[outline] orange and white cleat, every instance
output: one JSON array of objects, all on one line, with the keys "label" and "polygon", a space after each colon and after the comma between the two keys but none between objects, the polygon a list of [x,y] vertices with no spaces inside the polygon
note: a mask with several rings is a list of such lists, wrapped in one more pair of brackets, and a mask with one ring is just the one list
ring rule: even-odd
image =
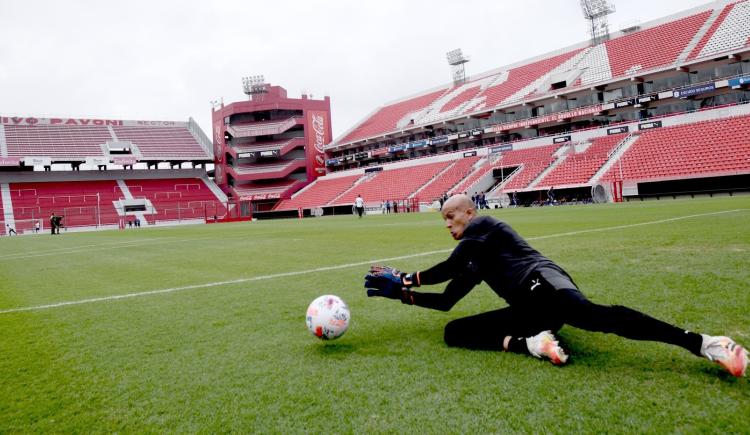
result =
[{"label": "orange and white cleat", "polygon": [[534,336],[526,338],[527,347],[530,353],[534,356],[541,359],[546,358],[556,365],[560,365],[565,364],[568,358],[563,349],[559,346],[558,342],[551,331],[544,331]]},{"label": "orange and white cleat", "polygon": [[733,376],[740,377],[744,376],[748,363],[748,352],[740,345],[734,342],[731,338],[722,336],[711,336],[702,334],[703,339],[701,347],[701,354],[711,361],[718,363]]}]

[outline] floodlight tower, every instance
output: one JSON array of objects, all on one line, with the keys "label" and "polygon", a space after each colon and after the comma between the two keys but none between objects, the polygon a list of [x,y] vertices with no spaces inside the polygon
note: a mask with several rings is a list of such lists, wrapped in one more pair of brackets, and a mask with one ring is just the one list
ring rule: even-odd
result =
[{"label": "floodlight tower", "polygon": [[463,55],[461,48],[446,52],[446,57],[448,62],[451,67],[454,86],[460,85],[464,83],[466,78],[465,73],[465,69],[464,64],[469,62],[469,58]]},{"label": "floodlight tower", "polygon": [[248,95],[251,99],[255,100],[255,97],[264,94],[268,92],[267,88],[267,84],[265,82],[264,75],[256,75],[252,76],[242,77],[243,89],[244,93]]},{"label": "floodlight tower", "polygon": [[579,0],[584,17],[590,22],[589,28],[591,39],[593,46],[609,39],[609,29],[607,16],[616,11],[614,4],[604,0]]}]

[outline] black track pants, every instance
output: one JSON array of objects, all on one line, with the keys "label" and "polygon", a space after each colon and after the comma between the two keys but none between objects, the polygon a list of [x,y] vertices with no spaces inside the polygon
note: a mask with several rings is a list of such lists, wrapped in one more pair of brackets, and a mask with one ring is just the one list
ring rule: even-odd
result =
[{"label": "black track pants", "polygon": [[590,331],[610,333],[631,339],[662,342],[680,346],[698,355],[700,351],[701,336],[684,330],[627,307],[598,305],[590,301],[578,290],[574,288],[555,289],[545,278],[535,273],[529,280],[528,287],[536,284],[534,290],[529,292],[528,297],[506,308],[501,309],[451,321],[445,328],[445,342],[450,346],[490,350],[501,350],[504,337],[529,337],[545,330],[557,331],[565,324]]}]

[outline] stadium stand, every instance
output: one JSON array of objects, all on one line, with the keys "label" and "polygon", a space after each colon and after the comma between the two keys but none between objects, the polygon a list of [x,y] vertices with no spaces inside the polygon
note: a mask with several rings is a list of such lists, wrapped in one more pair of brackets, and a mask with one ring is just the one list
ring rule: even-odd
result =
[{"label": "stadium stand", "polygon": [[750,44],[750,2],[742,1],[726,5],[707,33],[693,50],[688,58],[690,60],[703,57],[712,56],[735,49],[746,47]]},{"label": "stadium stand", "polygon": [[285,155],[294,149],[304,145],[304,139],[299,137],[286,140],[273,142],[261,143],[254,143],[244,144],[240,143],[228,149],[228,152],[235,158],[239,158],[239,155],[243,153],[252,153],[268,151],[278,153],[278,155]]},{"label": "stadium stand", "polygon": [[357,181],[364,176],[360,174],[341,177],[322,177],[317,180],[304,189],[296,193],[291,199],[282,201],[276,206],[276,210],[291,210],[299,208],[307,208],[324,206],[329,204],[335,199],[351,188]]},{"label": "stadium stand", "polygon": [[498,109],[504,109],[531,98],[541,98],[560,91],[560,83],[566,91],[585,90],[590,86],[661,70],[673,70],[686,57],[691,61],[708,58],[717,54],[748,47],[750,32],[750,2],[743,1],[735,3],[716,2],[669,19],[657,20],[652,24],[645,24],[613,35],[611,39],[598,44],[584,43],[507,67],[503,67],[468,78],[465,85],[440,87],[380,108],[334,142],[334,149],[408,128]]},{"label": "stadium stand", "polygon": [[[750,161],[736,145],[744,132],[739,128],[705,130],[702,139],[694,137],[702,127],[687,127],[739,117],[747,120],[750,91],[750,1],[719,0],[646,23],[633,24],[604,38],[589,41],[430,89],[378,108],[326,148],[327,169],[350,177],[368,166],[382,167],[384,175],[365,175],[355,190],[388,180],[389,171],[435,163],[443,154],[474,150],[479,163],[454,183],[442,180],[452,174],[450,167],[410,194],[425,201],[446,185],[451,193],[492,192],[500,200],[503,192],[518,192],[537,204],[542,195],[531,195],[553,187],[582,200],[592,197],[592,188],[603,182],[611,192],[619,187],[611,183],[622,162],[627,195],[637,197],[642,181],[648,196],[662,188],[704,191],[694,177],[710,179],[724,177],[716,188],[739,189],[747,185],[739,175],[750,175]],[[709,154],[701,154],[700,140],[713,142],[703,147]],[[678,186],[671,181],[683,178],[686,182]],[[670,180],[670,186],[661,183],[653,180]],[[340,198],[353,199],[351,191]],[[716,163],[705,161],[715,154]],[[666,154],[654,153],[656,147]]]},{"label": "stadium stand", "polygon": [[541,172],[552,164],[555,160],[554,154],[561,146],[553,144],[539,147],[517,150],[513,150],[503,154],[501,161],[501,167],[511,170],[514,166],[520,168],[505,183],[504,189],[509,190],[517,190],[526,188]]},{"label": "stadium stand", "polygon": [[59,158],[84,158],[90,156],[105,156],[105,151],[101,146],[113,140],[107,127],[100,126],[45,125],[4,125],[8,156],[47,156]]},{"label": "stadium stand", "polygon": [[214,108],[212,115],[214,132],[215,168],[215,182],[228,196],[243,201],[251,201],[253,210],[265,212],[277,206],[280,201],[290,198],[294,193],[325,173],[325,158],[323,146],[331,141],[330,110],[330,97],[315,101],[304,93],[301,98],[288,98],[285,88],[260,82],[244,88],[249,99]]},{"label": "stadium stand", "polygon": [[123,193],[119,188],[115,180],[101,181],[44,182],[10,183],[10,191],[13,208],[13,212],[18,232],[29,232],[34,226],[34,220],[41,220],[41,227],[45,230],[49,228],[49,218],[52,212],[64,216],[63,224],[67,227],[95,227],[105,225],[118,225],[119,215],[113,203],[123,197]]},{"label": "stadium stand", "polygon": [[418,190],[415,194],[421,201],[428,202],[436,200],[453,188],[469,174],[471,173],[475,164],[479,161],[480,157],[476,156],[472,156],[453,161],[450,166],[440,173]]},{"label": "stadium stand", "polygon": [[[66,119],[60,118],[32,118],[26,117],[12,118],[4,117],[0,126],[3,130],[7,146],[7,156],[14,157],[42,156],[51,158],[53,162],[65,162],[82,161],[88,157],[96,157],[131,156],[142,162],[153,161],[191,161],[208,162],[213,158],[209,153],[210,143],[196,134],[192,123],[178,122]],[[110,153],[110,146],[118,149],[117,154]]]},{"label": "stadium stand", "polygon": [[508,72],[507,79],[501,83],[490,87],[483,91],[479,97],[484,99],[482,107],[493,108],[501,104],[515,102],[521,100],[526,96],[532,93],[536,89],[528,89],[528,86],[540,79],[561,64],[578,54],[582,50],[578,49],[573,51],[537,61],[512,69]]},{"label": "stadium stand", "polygon": [[239,164],[228,170],[236,174],[236,178],[245,181],[250,181],[262,179],[281,178],[287,176],[295,170],[306,167],[306,161],[303,157],[298,159],[280,160],[267,163]]},{"label": "stadium stand", "polygon": [[614,180],[619,178],[621,170],[623,178],[636,181],[674,179],[702,176],[729,175],[750,172],[750,115],[732,118],[699,122],[680,126],[668,127],[642,132],[639,137],[620,159],[621,165],[613,166],[603,178],[605,180]]},{"label": "stadium stand", "polygon": [[495,167],[500,167],[500,163],[493,164],[488,161],[486,163],[476,168],[462,181],[456,186],[448,191],[449,195],[473,192],[472,188],[480,178],[485,177],[488,172],[492,171]]},{"label": "stadium stand", "polygon": [[711,14],[711,10],[684,18],[607,41],[606,45],[613,77],[630,75],[643,71],[649,71],[661,66],[672,65],[699,29]]},{"label": "stadium stand", "polygon": [[[63,222],[66,229],[86,229],[118,227],[128,220],[140,218],[143,224],[177,223],[186,220],[206,219],[208,207],[213,215],[224,217],[227,211],[227,197],[206,176],[204,165],[213,160],[211,142],[192,119],[187,122],[157,121],[137,121],[67,118],[0,117],[0,188],[3,194],[2,220],[15,223],[18,231],[28,233],[38,221],[45,231],[49,231],[49,217],[52,212],[65,216]],[[185,162],[193,167],[183,168]]]},{"label": "stadium stand", "polygon": [[225,205],[220,202],[212,191],[208,188],[203,179],[192,178],[177,178],[173,179],[136,179],[124,180],[132,198],[149,200],[153,208],[148,210],[143,215],[148,224],[155,224],[161,221],[175,221],[195,219],[203,219],[210,215],[224,215],[226,211]]},{"label": "stadium stand", "polygon": [[571,152],[563,156],[564,160],[536,184],[536,188],[561,187],[571,185],[582,185],[587,184],[595,173],[605,162],[608,158],[614,147],[628,135],[623,133],[593,139],[584,151],[578,152],[575,151],[575,144],[570,144]]},{"label": "stadium stand", "polygon": [[297,116],[276,121],[242,122],[236,123],[227,127],[227,131],[235,138],[255,137],[260,136],[277,135],[285,132],[301,122],[302,118]]},{"label": "stadium stand", "polygon": [[469,101],[477,95],[481,90],[481,86],[476,85],[462,91],[458,95],[454,97],[450,100],[444,105],[440,108],[440,112],[447,112],[455,109]]},{"label": "stadium stand", "polygon": [[149,127],[127,126],[113,126],[113,130],[116,135],[116,139],[120,141],[129,141],[136,145],[142,158],[189,159],[206,159],[210,157],[189,130],[183,127]]},{"label": "stadium stand", "polygon": [[395,130],[406,125],[414,124],[411,119],[407,120],[406,124],[403,123],[405,117],[410,114],[422,110],[448,90],[445,88],[440,89],[411,99],[386,106],[378,110],[366,120],[358,125],[355,129],[346,135],[343,141],[348,142],[353,141],[382,133]]},{"label": "stadium stand", "polygon": [[510,188],[523,188],[553,162],[555,161],[554,153],[560,145],[546,145],[544,146],[505,151],[495,162],[491,160],[454,189],[450,193],[460,193],[464,192],[469,194],[476,193],[475,184],[489,173],[497,169],[504,169],[506,188],[509,188],[507,183],[513,182]]},{"label": "stadium stand", "polygon": [[356,185],[356,188],[352,189],[334,201],[335,204],[353,204],[357,195],[361,195],[367,203],[379,202],[387,200],[407,198],[451,164],[451,162],[438,162],[395,169],[385,170],[377,172],[370,178]]}]

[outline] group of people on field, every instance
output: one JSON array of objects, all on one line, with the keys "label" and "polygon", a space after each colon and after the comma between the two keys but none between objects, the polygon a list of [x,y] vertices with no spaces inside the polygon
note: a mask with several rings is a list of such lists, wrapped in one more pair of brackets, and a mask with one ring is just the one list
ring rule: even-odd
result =
[{"label": "group of people on field", "polygon": [[60,234],[60,228],[63,226],[62,221],[64,217],[64,216],[60,215],[56,215],[54,211],[53,210],[49,219],[51,234],[53,234],[51,235]]},{"label": "group of people on field", "polygon": [[[399,213],[399,204],[396,200],[390,201],[391,200],[381,201],[381,210],[383,214],[394,213]],[[355,199],[353,207],[354,212],[360,219],[365,213],[364,200],[359,193]],[[402,204],[402,211],[411,212],[409,204]]]}]

